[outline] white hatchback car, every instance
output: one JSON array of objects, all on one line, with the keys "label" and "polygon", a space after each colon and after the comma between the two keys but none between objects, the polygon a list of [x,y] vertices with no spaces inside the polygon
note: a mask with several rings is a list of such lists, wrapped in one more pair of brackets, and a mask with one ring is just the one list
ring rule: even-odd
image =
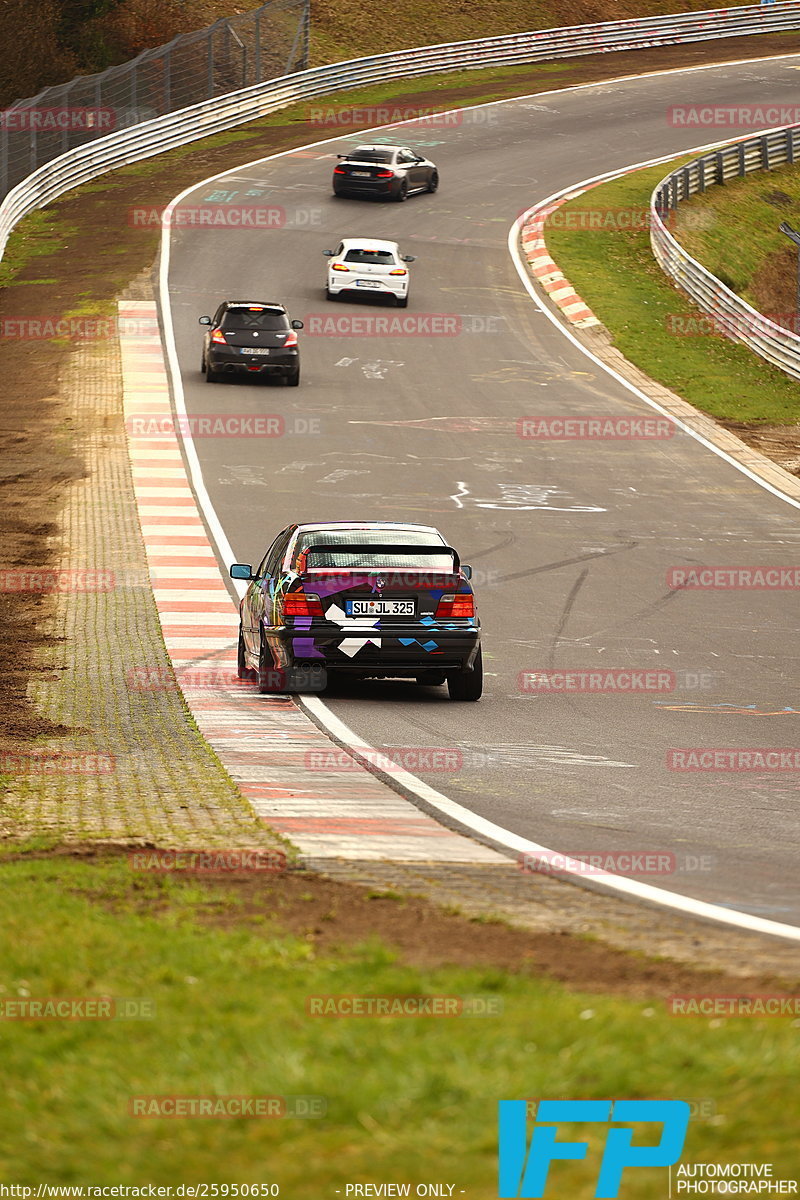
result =
[{"label": "white hatchback car", "polygon": [[401,255],[397,243],[385,240],[348,238],[341,241],[335,250],[327,250],[323,253],[331,260],[328,265],[326,297],[330,301],[345,292],[382,294],[393,296],[398,307],[407,307],[409,288],[409,271],[405,264],[415,261],[415,256]]}]

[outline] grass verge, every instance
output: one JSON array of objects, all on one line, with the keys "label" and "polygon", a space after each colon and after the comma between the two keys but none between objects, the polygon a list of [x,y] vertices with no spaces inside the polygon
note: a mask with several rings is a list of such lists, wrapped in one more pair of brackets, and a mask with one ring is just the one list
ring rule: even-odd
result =
[{"label": "grass verge", "polygon": [[[483,1198],[496,1194],[496,1103],[501,1097],[684,1097],[703,1105],[690,1126],[684,1159],[735,1161],[758,1146],[787,1174],[800,1168],[794,1117],[785,1102],[797,1072],[797,1031],[790,1019],[717,1020],[668,1017],[663,994],[644,1001],[573,991],[537,975],[531,962],[515,973],[495,967],[409,967],[379,940],[357,941],[319,952],[312,933],[285,932],[277,905],[244,912],[234,889],[184,877],[136,875],[121,857],[26,859],[0,864],[0,999],[106,996],[150,1001],[156,1010],[150,1019],[90,1021],[0,1021],[0,1054],[7,1100],[0,1140],[0,1179],[71,1183],[275,1182],[288,1197],[332,1196],[349,1181],[443,1181]],[[322,1096],[328,1112],[319,1119],[138,1119],[129,1115],[129,1098],[144,1095]],[[501,1016],[433,1018],[326,1018],[307,1015],[307,997],[325,994],[488,996],[503,1008]],[[603,1134],[588,1128],[588,1162],[556,1165],[564,1195],[590,1196]],[[665,1173],[639,1169],[626,1177],[626,1197],[648,1200],[665,1190]]]},{"label": "grass verge", "polygon": [[[668,281],[653,257],[647,229],[620,228],[616,213],[646,215],[653,188],[671,169],[690,159],[686,155],[669,163],[638,171],[600,185],[563,205],[548,221],[544,231],[549,251],[576,290],[610,332],[614,345],[635,365],[703,411],[722,421],[755,425],[787,425],[799,419],[797,384],[747,349],[718,334],[682,332],[707,328],[697,308]],[[607,224],[601,229],[566,227],[571,217],[577,227],[598,213]],[[680,220],[675,234],[688,246],[684,225]],[[733,233],[735,243],[743,241],[741,230]]]}]

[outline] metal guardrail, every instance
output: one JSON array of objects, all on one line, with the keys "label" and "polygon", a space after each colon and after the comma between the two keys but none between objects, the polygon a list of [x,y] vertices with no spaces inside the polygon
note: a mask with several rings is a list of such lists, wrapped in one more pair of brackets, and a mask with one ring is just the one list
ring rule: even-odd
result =
[{"label": "metal guardrail", "polygon": [[460,70],[529,63],[543,60],[800,28],[800,0],[781,0],[777,3],[703,12],[692,12],[557,29],[539,30],[486,39],[421,47],[310,69],[208,100],[99,138],[59,156],[33,172],[10,191],[0,207],[0,255],[12,229],[21,218],[65,192],[108,171],[228,129],[297,102],[364,85],[379,84],[387,80]]},{"label": "metal guardrail", "polygon": [[170,43],[146,50],[135,59],[93,75],[82,76],[64,84],[47,87],[33,98],[18,100],[0,111],[0,196],[4,195],[37,167],[71,149],[110,133],[239,89],[308,67],[310,0],[268,0],[257,9],[222,19],[206,28],[177,36]]},{"label": "metal guardrail", "polygon": [[795,125],[758,135],[709,152],[673,172],[658,184],[651,197],[650,241],[654,255],[664,272],[705,312],[712,315],[711,329],[743,344],[794,378],[800,379],[800,336],[754,309],[688,253],[666,227],[663,218],[689,197],[753,172],[800,162],[800,126]]}]

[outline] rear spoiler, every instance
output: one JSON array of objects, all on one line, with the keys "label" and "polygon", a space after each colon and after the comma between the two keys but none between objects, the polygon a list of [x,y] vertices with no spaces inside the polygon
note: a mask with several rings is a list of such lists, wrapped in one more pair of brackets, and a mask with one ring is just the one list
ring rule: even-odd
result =
[{"label": "rear spoiler", "polygon": [[[453,573],[458,574],[460,570],[460,557],[454,548],[446,545],[401,545],[385,543],[366,544],[329,544],[319,543],[305,548],[306,562],[313,553],[338,553],[385,554],[400,555],[405,554],[429,556],[448,554],[452,556],[454,565]],[[420,570],[424,568],[394,567],[384,565],[371,568],[360,567],[356,568],[315,568],[341,570],[346,569],[384,571],[397,571]]]}]

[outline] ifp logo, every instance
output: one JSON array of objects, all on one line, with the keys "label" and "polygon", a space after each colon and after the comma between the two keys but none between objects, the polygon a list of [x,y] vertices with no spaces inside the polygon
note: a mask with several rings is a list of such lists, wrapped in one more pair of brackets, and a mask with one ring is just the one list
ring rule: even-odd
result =
[{"label": "ifp logo", "polygon": [[544,1196],[551,1162],[559,1160],[580,1160],[586,1157],[588,1143],[581,1141],[556,1141],[558,1125],[567,1122],[610,1122],[628,1125],[641,1122],[661,1124],[661,1139],[655,1144],[633,1145],[634,1129],[613,1127],[608,1131],[594,1195],[598,1198],[617,1198],[625,1167],[667,1167],[677,1162],[682,1152],[690,1115],[689,1103],[677,1100],[563,1101],[539,1101],[530,1147],[527,1142],[527,1102],[523,1100],[499,1101],[499,1200],[533,1200]]}]

